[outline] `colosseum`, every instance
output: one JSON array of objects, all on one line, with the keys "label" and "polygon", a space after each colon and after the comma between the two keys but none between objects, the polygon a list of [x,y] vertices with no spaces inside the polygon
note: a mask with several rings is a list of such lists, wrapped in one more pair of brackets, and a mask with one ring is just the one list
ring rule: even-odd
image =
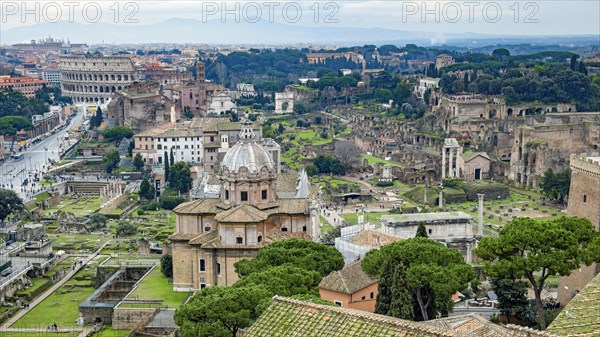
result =
[{"label": "colosseum", "polygon": [[140,75],[136,70],[132,61],[129,57],[123,56],[74,55],[64,55],[59,57],[60,63],[60,69],[62,77],[62,87],[63,95],[71,97],[74,103],[98,103],[102,104],[107,103],[112,99],[114,92],[125,88],[135,81],[139,79]]}]

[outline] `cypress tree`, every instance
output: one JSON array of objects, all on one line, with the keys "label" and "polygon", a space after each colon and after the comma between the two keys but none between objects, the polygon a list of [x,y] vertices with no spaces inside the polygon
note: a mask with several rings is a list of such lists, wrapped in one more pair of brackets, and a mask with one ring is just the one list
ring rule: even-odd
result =
[{"label": "cypress tree", "polygon": [[420,222],[415,236],[417,237],[421,237],[428,238],[428,236],[426,228],[423,222]]},{"label": "cypress tree", "polygon": [[412,297],[406,284],[406,270],[404,264],[400,264],[393,266],[393,283],[391,289],[391,301],[389,307],[388,315],[390,316],[408,320],[413,320],[414,318],[412,302]]},{"label": "cypress tree", "polygon": [[171,165],[175,164],[173,149],[171,147],[170,154],[170,163]]},{"label": "cypress tree", "polygon": [[170,170],[169,158],[167,154],[167,151],[164,151],[164,163],[165,167],[164,169],[165,183],[167,183],[169,178],[169,168]]},{"label": "cypress tree", "polygon": [[405,268],[403,264],[395,264],[391,259],[387,259],[378,284],[378,292],[375,309],[376,313],[409,320],[414,320],[412,297],[406,285],[406,281]]},{"label": "cypress tree", "polygon": [[385,315],[389,312],[390,304],[392,299],[391,288],[392,283],[393,279],[393,272],[391,259],[387,259],[385,263],[384,268],[379,280],[378,285],[378,294],[376,300],[375,313]]}]

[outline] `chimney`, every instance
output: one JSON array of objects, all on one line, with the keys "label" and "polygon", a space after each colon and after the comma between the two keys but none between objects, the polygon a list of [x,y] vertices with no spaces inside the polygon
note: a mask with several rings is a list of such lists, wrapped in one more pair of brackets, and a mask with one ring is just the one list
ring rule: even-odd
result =
[{"label": "chimney", "polygon": [[484,237],[483,236],[483,202],[484,194],[477,194],[478,198],[478,238]]}]

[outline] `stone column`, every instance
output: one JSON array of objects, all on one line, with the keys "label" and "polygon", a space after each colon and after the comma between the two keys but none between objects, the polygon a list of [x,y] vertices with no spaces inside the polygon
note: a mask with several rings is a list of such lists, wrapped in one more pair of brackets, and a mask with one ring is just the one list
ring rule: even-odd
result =
[{"label": "stone column", "polygon": [[470,242],[468,242],[466,248],[466,261],[467,263],[471,263],[472,261],[472,243]]},{"label": "stone column", "polygon": [[443,207],[443,194],[441,190],[439,193],[439,208],[442,209]]},{"label": "stone column", "polygon": [[446,149],[443,145],[442,150],[442,179],[446,178]]},{"label": "stone column", "polygon": [[454,178],[453,169],[453,157],[454,153],[453,152],[453,148],[450,148],[449,161],[449,175],[448,173],[449,178]]},{"label": "stone column", "polygon": [[478,232],[478,236],[480,239],[483,235],[483,202],[484,194],[477,194],[478,198],[478,226],[479,224]]}]

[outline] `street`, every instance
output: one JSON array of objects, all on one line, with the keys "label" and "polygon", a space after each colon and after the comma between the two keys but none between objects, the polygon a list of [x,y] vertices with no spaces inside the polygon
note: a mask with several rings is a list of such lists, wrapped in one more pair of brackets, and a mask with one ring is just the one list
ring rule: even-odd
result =
[{"label": "street", "polygon": [[83,119],[83,114],[79,111],[71,120],[68,126],[42,140],[36,144],[32,144],[28,141],[28,149],[16,154],[23,154],[25,158],[17,161],[10,159],[0,166],[0,186],[15,191],[23,198],[29,200],[32,190],[41,189],[37,183],[34,187],[30,179],[28,186],[22,186],[23,181],[33,175],[37,172],[41,181],[43,173],[47,171],[50,167],[48,160],[60,161],[59,155],[59,151],[65,148],[60,147],[68,130],[77,125],[81,126]]}]

